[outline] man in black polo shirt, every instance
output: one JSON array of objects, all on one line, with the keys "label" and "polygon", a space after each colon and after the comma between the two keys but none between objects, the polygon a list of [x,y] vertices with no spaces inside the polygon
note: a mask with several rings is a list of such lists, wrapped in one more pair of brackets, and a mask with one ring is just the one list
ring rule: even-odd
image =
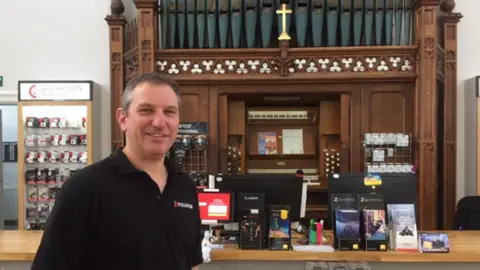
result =
[{"label": "man in black polo shirt", "polygon": [[176,139],[179,123],[179,110],[180,98],[177,85],[172,79],[157,73],[141,75],[129,83],[125,90],[121,107],[117,111],[116,118],[126,138],[126,144],[124,148],[115,152],[111,156],[80,171],[65,182],[60,191],[47,223],[41,242],[32,266],[32,270],[169,270],[184,270],[197,269],[202,262],[199,207],[195,184],[188,176],[178,173],[164,158]]}]

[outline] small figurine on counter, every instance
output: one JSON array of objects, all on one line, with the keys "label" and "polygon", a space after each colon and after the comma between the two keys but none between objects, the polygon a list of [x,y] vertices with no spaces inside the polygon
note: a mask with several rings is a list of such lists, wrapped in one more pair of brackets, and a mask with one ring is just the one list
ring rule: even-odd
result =
[{"label": "small figurine on counter", "polygon": [[202,247],[203,263],[207,263],[211,261],[211,253],[212,245],[210,231],[209,232],[208,230],[204,232],[204,237],[202,241]]}]

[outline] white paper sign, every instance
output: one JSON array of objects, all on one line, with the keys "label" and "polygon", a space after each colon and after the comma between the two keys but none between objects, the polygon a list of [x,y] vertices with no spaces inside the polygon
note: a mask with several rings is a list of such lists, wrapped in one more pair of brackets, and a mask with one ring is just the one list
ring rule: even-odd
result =
[{"label": "white paper sign", "polygon": [[91,100],[92,89],[92,83],[88,82],[24,82],[20,82],[19,87],[19,100],[62,100],[66,101],[71,100]]},{"label": "white paper sign", "polygon": [[301,129],[283,129],[282,132],[283,154],[303,154],[304,150],[303,141],[303,130]]}]

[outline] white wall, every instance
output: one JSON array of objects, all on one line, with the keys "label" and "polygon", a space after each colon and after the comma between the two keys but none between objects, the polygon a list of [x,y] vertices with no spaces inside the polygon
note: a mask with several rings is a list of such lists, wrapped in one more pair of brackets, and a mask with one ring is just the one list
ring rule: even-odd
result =
[{"label": "white wall", "polygon": [[479,21],[478,18],[478,12],[480,9],[480,1],[476,0],[456,0],[456,12],[460,12],[464,16],[461,20],[458,26],[458,53],[457,74],[458,78],[457,123],[457,190],[457,200],[466,195],[475,195],[476,181],[476,141],[477,137],[476,114],[476,100],[474,92],[475,85],[473,78],[480,74],[480,67],[474,63],[480,63],[480,35],[477,34]]},{"label": "white wall", "polygon": [[[0,0],[0,76],[4,76],[4,85],[0,89],[0,105],[8,103],[15,99],[18,80],[93,80],[96,84],[94,91],[94,113],[97,123],[92,123],[97,129],[94,135],[94,160],[109,156],[111,147],[110,116],[109,47],[109,29],[104,17],[110,13],[110,0],[44,0],[40,1],[22,0]],[[6,213],[12,211],[16,212],[15,199],[10,199],[6,202],[0,200],[2,212]],[[14,192],[15,183],[10,181],[4,185]],[[7,121],[17,121],[14,119],[4,119],[4,127]],[[4,225],[0,215],[0,228]],[[100,126],[105,128],[100,132]]]},{"label": "white wall", "polygon": [[94,149],[101,149],[100,153],[102,158],[110,153],[110,146],[109,55],[109,36],[108,25],[104,19],[106,15],[110,13],[110,0],[84,0],[80,1],[68,0],[45,0],[39,1],[21,0],[1,1],[0,10],[0,76],[4,76],[4,86],[0,91],[16,90],[18,80],[92,80],[98,84],[97,95],[94,96],[101,105],[100,119],[102,126],[108,127],[101,132],[100,138],[95,141]]}]

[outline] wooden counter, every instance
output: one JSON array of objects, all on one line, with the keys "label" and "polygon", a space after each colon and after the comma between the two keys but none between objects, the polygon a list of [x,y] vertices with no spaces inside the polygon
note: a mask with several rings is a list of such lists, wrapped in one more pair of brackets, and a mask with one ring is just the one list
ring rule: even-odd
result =
[{"label": "wooden counter", "polygon": [[[447,232],[450,240],[451,252],[447,254],[431,254],[390,252],[367,252],[363,251],[351,252],[318,253],[308,252],[282,251],[257,250],[240,250],[234,245],[225,245],[224,250],[216,250],[212,251],[212,257],[214,261],[357,261],[380,262],[480,262],[480,231],[467,231],[461,232],[456,231],[452,232]],[[32,261],[39,244],[42,232],[38,231],[0,231],[0,261]]]},{"label": "wooden counter", "polygon": [[42,233],[41,231],[0,231],[0,260],[7,261],[29,261],[33,260],[41,239]]}]

